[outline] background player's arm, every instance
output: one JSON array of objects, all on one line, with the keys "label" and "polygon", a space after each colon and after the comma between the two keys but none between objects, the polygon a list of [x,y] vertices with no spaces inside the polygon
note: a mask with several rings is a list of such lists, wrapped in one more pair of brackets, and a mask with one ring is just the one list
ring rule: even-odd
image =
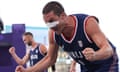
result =
[{"label": "background player's arm", "polygon": [[41,72],[49,67],[55,63],[57,58],[58,50],[59,47],[58,46],[54,41],[53,37],[53,33],[51,30],[49,33],[49,45],[50,43],[49,48],[47,54],[43,59],[38,62],[32,67],[27,68],[25,72],[31,72],[31,71],[35,72],[40,71]]},{"label": "background player's arm", "polygon": [[28,61],[29,57],[29,53],[25,53],[27,54],[21,59],[22,58],[18,57],[15,51],[15,48],[13,47],[12,46],[9,50],[9,52],[17,63],[20,65],[23,65]]},{"label": "background player's arm", "polygon": [[113,50],[109,43],[108,42],[107,38],[105,36],[100,29],[98,25],[98,23],[95,19],[94,17],[89,17],[87,21],[86,22],[86,29],[85,29],[87,33],[88,36],[91,40],[92,41],[100,48],[98,51],[92,51],[92,49],[88,48],[89,49],[86,48],[83,53],[84,53],[86,57],[88,56],[89,58],[91,53],[91,55],[94,54],[94,60],[102,60],[108,58],[113,55]]},{"label": "background player's arm", "polygon": [[70,72],[76,72],[76,68],[75,70],[76,65],[76,61],[73,60],[70,67]]}]

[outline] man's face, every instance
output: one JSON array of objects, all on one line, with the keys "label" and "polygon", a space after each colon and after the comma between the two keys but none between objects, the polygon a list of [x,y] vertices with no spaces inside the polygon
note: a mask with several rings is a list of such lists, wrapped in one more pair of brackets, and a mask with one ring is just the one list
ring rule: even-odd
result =
[{"label": "man's face", "polygon": [[[53,11],[49,12],[48,14],[44,14],[43,17],[46,24],[50,29],[54,30],[57,34],[61,34],[63,30],[63,26],[62,28],[63,23],[62,20],[63,20],[62,16],[59,16],[55,15]],[[48,23],[49,25],[50,26],[47,25]],[[50,25],[51,23],[52,25],[53,26]],[[56,23],[58,24],[53,24]]]},{"label": "man's face", "polygon": [[32,36],[28,35],[24,35],[23,38],[24,44],[28,44],[26,45],[30,46],[32,45]]}]

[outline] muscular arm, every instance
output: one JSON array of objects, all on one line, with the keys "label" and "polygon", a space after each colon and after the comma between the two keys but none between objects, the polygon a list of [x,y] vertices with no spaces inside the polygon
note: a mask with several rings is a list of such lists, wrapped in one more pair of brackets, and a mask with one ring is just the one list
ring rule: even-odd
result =
[{"label": "muscular arm", "polygon": [[100,60],[108,58],[113,55],[113,50],[109,43],[108,42],[108,41],[105,36],[100,29],[97,23],[97,22],[94,17],[89,17],[86,23],[86,31],[87,33],[89,38],[95,43],[96,43],[96,44],[100,49],[99,50],[95,52],[95,58],[94,56],[95,60]]},{"label": "muscular arm", "polygon": [[[40,48],[42,52],[42,54],[47,55],[47,48],[42,44],[41,43]],[[55,65],[54,63],[51,67],[52,71],[55,71]]]},{"label": "muscular arm", "polygon": [[14,59],[19,65],[23,65],[28,61],[29,55],[27,52],[26,54],[21,60],[20,56],[19,58],[15,51],[15,48],[13,47],[12,46],[9,50],[10,53]]},{"label": "muscular arm", "polygon": [[50,30],[49,35],[49,48],[46,56],[36,64],[34,66],[27,69],[26,68],[26,72],[32,72],[30,71],[36,72],[40,71],[41,72],[46,69],[50,66],[54,64],[56,61],[57,56],[58,52],[58,47],[54,41],[52,32]]}]

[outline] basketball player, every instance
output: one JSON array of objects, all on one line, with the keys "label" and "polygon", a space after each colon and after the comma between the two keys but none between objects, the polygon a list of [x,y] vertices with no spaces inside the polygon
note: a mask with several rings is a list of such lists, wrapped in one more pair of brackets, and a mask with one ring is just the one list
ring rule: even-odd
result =
[{"label": "basketball player", "polygon": [[[75,14],[67,15],[64,10],[64,9],[61,4],[55,1],[50,1],[52,2],[48,2],[43,9],[43,17],[46,24],[50,29],[49,34],[49,50],[46,56],[40,61],[32,67],[25,69],[25,68],[21,66],[17,66],[16,68],[16,72],[18,71],[23,72],[34,72],[41,71],[45,69],[56,62],[58,52],[58,48],[63,48],[77,63],[81,64],[81,72],[119,72],[118,69],[118,58],[116,53],[116,49],[114,45],[109,41],[101,30],[98,24],[99,23],[98,18],[94,17],[96,16],[92,16],[85,14]],[[62,47],[59,47],[60,46]]]},{"label": "basketball player", "polygon": [[[24,43],[30,47],[31,47],[30,51],[26,52],[26,54],[22,59],[18,57],[16,53],[15,52],[15,48],[13,47],[12,46],[9,50],[10,53],[18,64],[21,65],[27,64],[26,63],[29,59],[30,63],[30,66],[32,66],[38,62],[40,60],[46,55],[47,51],[46,47],[42,44],[35,42],[33,38],[33,34],[30,32],[25,32],[23,35],[23,39]],[[47,72],[47,70],[42,71],[45,72]]]}]

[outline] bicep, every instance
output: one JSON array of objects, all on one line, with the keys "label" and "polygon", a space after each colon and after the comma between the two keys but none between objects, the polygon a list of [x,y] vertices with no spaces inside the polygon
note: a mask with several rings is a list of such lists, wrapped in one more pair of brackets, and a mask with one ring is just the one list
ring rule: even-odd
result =
[{"label": "bicep", "polygon": [[95,42],[98,47],[101,48],[104,46],[109,46],[109,44],[107,40],[107,39],[103,33],[100,29],[98,23],[95,19],[91,17],[91,18],[88,19],[86,23],[86,31],[88,35],[89,38],[94,42]]}]

